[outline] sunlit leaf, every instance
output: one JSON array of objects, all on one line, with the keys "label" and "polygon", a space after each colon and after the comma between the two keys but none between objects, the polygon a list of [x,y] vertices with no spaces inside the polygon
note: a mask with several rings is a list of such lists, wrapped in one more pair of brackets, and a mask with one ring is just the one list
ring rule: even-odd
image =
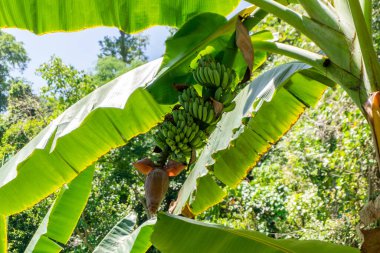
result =
[{"label": "sunlit leaf", "polygon": [[1,216],[0,214],[0,252],[3,253],[7,252],[7,220],[5,216]]},{"label": "sunlit leaf", "polygon": [[353,248],[320,241],[306,241],[290,239],[286,240],[277,240],[266,236],[258,232],[243,230],[236,230],[226,227],[214,224],[209,224],[181,217],[164,214],[159,214],[152,236],[152,244],[163,253],[184,253],[188,253],[230,252],[249,253],[253,252],[268,253],[324,253],[328,253],[332,252],[337,253],[354,253],[359,251]]},{"label": "sunlit leaf", "polygon": [[66,244],[75,228],[81,214],[87,202],[91,189],[93,176],[95,168],[94,166],[90,166],[71,182],[62,188],[56,199],[41,223],[25,251],[26,252],[59,252],[63,249],[58,243]]},{"label": "sunlit leaf", "polygon": [[136,215],[129,215],[117,223],[111,230],[96,248],[93,253],[112,253],[116,252],[121,253],[127,253],[131,252],[136,253],[144,253],[148,250],[151,245],[150,237],[153,231],[153,227],[156,222],[156,219],[152,219],[147,221],[137,228],[138,229],[133,230],[136,222]]},{"label": "sunlit leaf", "polygon": [[163,119],[165,113],[170,110],[169,106],[159,105],[146,90],[141,88],[152,80],[162,60],[158,59],[133,70],[99,88],[68,109],[49,125],[0,169],[0,214],[9,215],[27,209],[73,179],[83,170],[111,149],[124,144],[131,138],[150,129]]},{"label": "sunlit leaf", "polygon": [[239,0],[224,0],[214,1],[194,0],[188,1],[166,0],[147,1],[123,0],[58,0],[54,1],[48,0],[26,0],[22,1],[4,0],[0,2],[0,27],[15,27],[32,31],[37,34],[64,31],[75,31],[98,26],[105,26],[116,27],[123,30],[128,33],[138,31],[156,25],[165,25],[179,27],[183,24],[190,18],[202,12],[214,12],[222,15],[226,15],[234,9],[238,4]]}]

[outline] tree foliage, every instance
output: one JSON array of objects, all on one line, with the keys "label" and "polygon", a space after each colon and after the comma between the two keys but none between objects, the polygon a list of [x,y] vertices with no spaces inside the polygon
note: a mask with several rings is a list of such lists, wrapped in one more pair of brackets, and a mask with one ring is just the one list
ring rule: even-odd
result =
[{"label": "tree foliage", "polygon": [[21,42],[17,42],[15,38],[11,35],[0,30],[0,112],[5,111],[6,109],[8,92],[10,84],[11,78],[12,80],[11,73],[12,70],[24,70],[29,60],[25,50]]},{"label": "tree foliage", "polygon": [[110,56],[114,57],[130,65],[133,61],[145,61],[147,58],[144,53],[144,49],[145,49],[148,43],[148,37],[141,35],[135,35],[127,34],[119,30],[120,36],[115,36],[111,37],[107,36],[101,41],[98,42],[101,48],[100,51],[99,58]]},{"label": "tree foliage", "polygon": [[61,112],[95,89],[96,87],[92,81],[92,77],[84,72],[76,69],[73,66],[64,64],[62,59],[53,56],[48,62],[43,64],[37,69],[37,73],[47,82],[47,86],[42,87],[41,93],[41,97],[46,100],[48,106],[57,112]]}]

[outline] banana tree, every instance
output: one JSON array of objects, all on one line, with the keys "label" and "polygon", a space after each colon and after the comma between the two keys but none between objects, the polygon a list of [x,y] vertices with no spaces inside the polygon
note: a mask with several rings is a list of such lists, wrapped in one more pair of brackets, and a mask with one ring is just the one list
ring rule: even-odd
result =
[{"label": "banana tree", "polygon": [[[201,54],[223,55],[223,62],[236,70],[240,79],[244,79],[247,67],[246,53],[236,45],[236,27],[243,25],[249,31],[265,17],[266,11],[272,12],[302,31],[319,45],[326,55],[311,52],[291,46],[273,42],[268,33],[253,33],[248,42],[255,49],[254,62],[248,63],[252,71],[265,61],[265,51],[283,54],[294,58],[302,62],[291,63],[268,71],[248,84],[235,99],[236,105],[235,110],[224,114],[191,171],[171,212],[193,216],[222,200],[228,187],[235,187],[261,157],[294,123],[306,108],[316,103],[326,88],[336,83],[342,85],[369,120],[375,123],[370,116],[376,114],[372,104],[363,106],[377,86],[376,65],[373,58],[364,56],[361,39],[352,35],[351,25],[360,16],[357,12],[354,20],[350,20],[346,7],[355,6],[353,0],[345,5],[338,1],[341,9],[339,20],[344,20],[344,25],[335,24],[332,14],[334,8],[331,4],[318,1],[299,1],[309,13],[310,18],[305,18],[275,1],[251,1],[262,8],[250,7],[227,21],[224,16],[238,3],[232,0],[214,1],[189,1],[189,3],[165,0],[159,1],[154,5],[144,1],[75,1],[42,2],[28,1],[18,2],[8,0],[1,2],[0,27],[20,27],[40,34],[58,31],[71,31],[101,25],[117,27],[127,32],[134,32],[153,25],[183,26],[168,42],[164,57],[136,69],[103,86],[71,107],[55,120],[0,169],[0,224],[5,224],[5,217],[27,209],[75,178],[99,157],[111,149],[124,144],[132,137],[145,132],[161,122],[177,101],[178,93],[173,84],[194,82],[189,66],[193,67]],[[346,33],[351,35],[354,51],[347,43]],[[248,116],[250,120],[242,125],[242,119]],[[213,11],[193,17],[199,12]],[[322,39],[322,34],[328,36],[329,41]]]}]

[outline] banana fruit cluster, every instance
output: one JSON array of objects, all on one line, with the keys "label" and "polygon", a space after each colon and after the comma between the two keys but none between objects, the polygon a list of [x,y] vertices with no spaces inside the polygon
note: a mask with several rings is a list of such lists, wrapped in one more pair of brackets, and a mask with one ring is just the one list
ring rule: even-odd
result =
[{"label": "banana fruit cluster", "polygon": [[207,101],[203,98],[199,96],[198,95],[196,91],[193,87],[190,87],[185,90],[182,93],[179,97],[179,101],[182,106],[183,106],[184,110],[190,113],[192,117],[193,117],[207,124],[211,124],[215,122],[216,118],[215,112],[213,106],[210,101]]},{"label": "banana fruit cluster", "polygon": [[200,58],[198,62],[198,67],[194,70],[193,75],[195,80],[200,84],[211,87],[220,87],[225,90],[234,90],[235,81],[236,79],[236,75],[235,71],[225,66],[225,65],[215,61],[209,54]]},{"label": "banana fruit cluster", "polygon": [[194,121],[192,116],[186,111],[181,109],[182,110],[176,110],[172,112],[173,122],[169,121],[165,121],[160,127],[158,132],[154,137],[156,144],[163,150],[169,151],[174,159],[178,161],[186,161],[186,157],[190,156],[193,149],[198,149],[204,146],[207,136],[205,132],[201,130],[199,126]]},{"label": "banana fruit cluster", "polygon": [[176,107],[168,118],[160,125],[158,130],[154,137],[157,146],[166,154],[174,160],[186,163],[187,159],[192,156],[194,150],[198,149],[204,146],[209,134],[215,129],[216,124],[220,118],[221,113],[233,110],[235,106],[233,100],[235,96],[236,75],[235,71],[218,62],[211,55],[207,55],[200,58],[198,62],[198,66],[193,73],[195,79],[202,87],[202,96],[199,95],[195,88],[191,86],[181,92],[179,96],[180,107]]},{"label": "banana fruit cluster", "polygon": [[196,81],[203,86],[205,90],[211,90],[211,96],[217,101],[223,104],[223,112],[229,112],[235,108],[235,103],[231,101],[233,100],[236,94],[234,93],[236,82],[236,73],[235,71],[216,61],[209,55],[201,57],[198,61],[198,67],[194,70],[193,74],[195,81]]}]

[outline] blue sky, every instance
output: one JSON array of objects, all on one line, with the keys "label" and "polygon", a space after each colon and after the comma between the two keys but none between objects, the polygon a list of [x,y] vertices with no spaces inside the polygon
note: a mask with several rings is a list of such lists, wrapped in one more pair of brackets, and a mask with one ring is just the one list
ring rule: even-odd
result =
[{"label": "blue sky", "polygon": [[[35,70],[43,63],[48,61],[53,54],[62,58],[65,64],[70,64],[79,70],[91,71],[95,66],[98,54],[100,49],[98,41],[103,39],[104,36],[118,36],[118,29],[102,27],[100,28],[94,28],[72,33],[57,33],[38,36],[28,31],[16,29],[4,29],[2,30],[15,36],[16,40],[23,42],[28,55],[31,59],[27,68],[22,75],[27,80],[33,83],[34,90],[38,92],[40,87],[46,83],[39,77],[35,75]],[[152,60],[162,56],[165,50],[165,41],[169,34],[167,27],[153,27],[141,33],[149,36],[149,43],[145,52],[148,57],[148,60]],[[250,5],[243,1],[233,13],[234,13]]]},{"label": "blue sky", "polygon": [[[43,63],[48,61],[53,54],[63,59],[64,63],[73,65],[76,68],[81,70],[90,71],[95,67],[96,62],[100,49],[98,42],[105,36],[118,36],[118,30],[114,28],[109,28],[101,27],[70,33],[57,33],[38,36],[28,31],[16,29],[4,29],[2,30],[13,35],[19,41],[23,42],[28,55],[31,59],[26,70],[24,71],[23,75],[27,80],[32,82],[35,91],[38,91],[41,86],[45,83],[41,78],[35,75],[35,70]],[[149,60],[155,59],[161,56],[164,52],[164,46],[165,40],[169,34],[167,27],[152,27],[142,33],[149,36],[149,44],[146,49],[146,54]]]}]

